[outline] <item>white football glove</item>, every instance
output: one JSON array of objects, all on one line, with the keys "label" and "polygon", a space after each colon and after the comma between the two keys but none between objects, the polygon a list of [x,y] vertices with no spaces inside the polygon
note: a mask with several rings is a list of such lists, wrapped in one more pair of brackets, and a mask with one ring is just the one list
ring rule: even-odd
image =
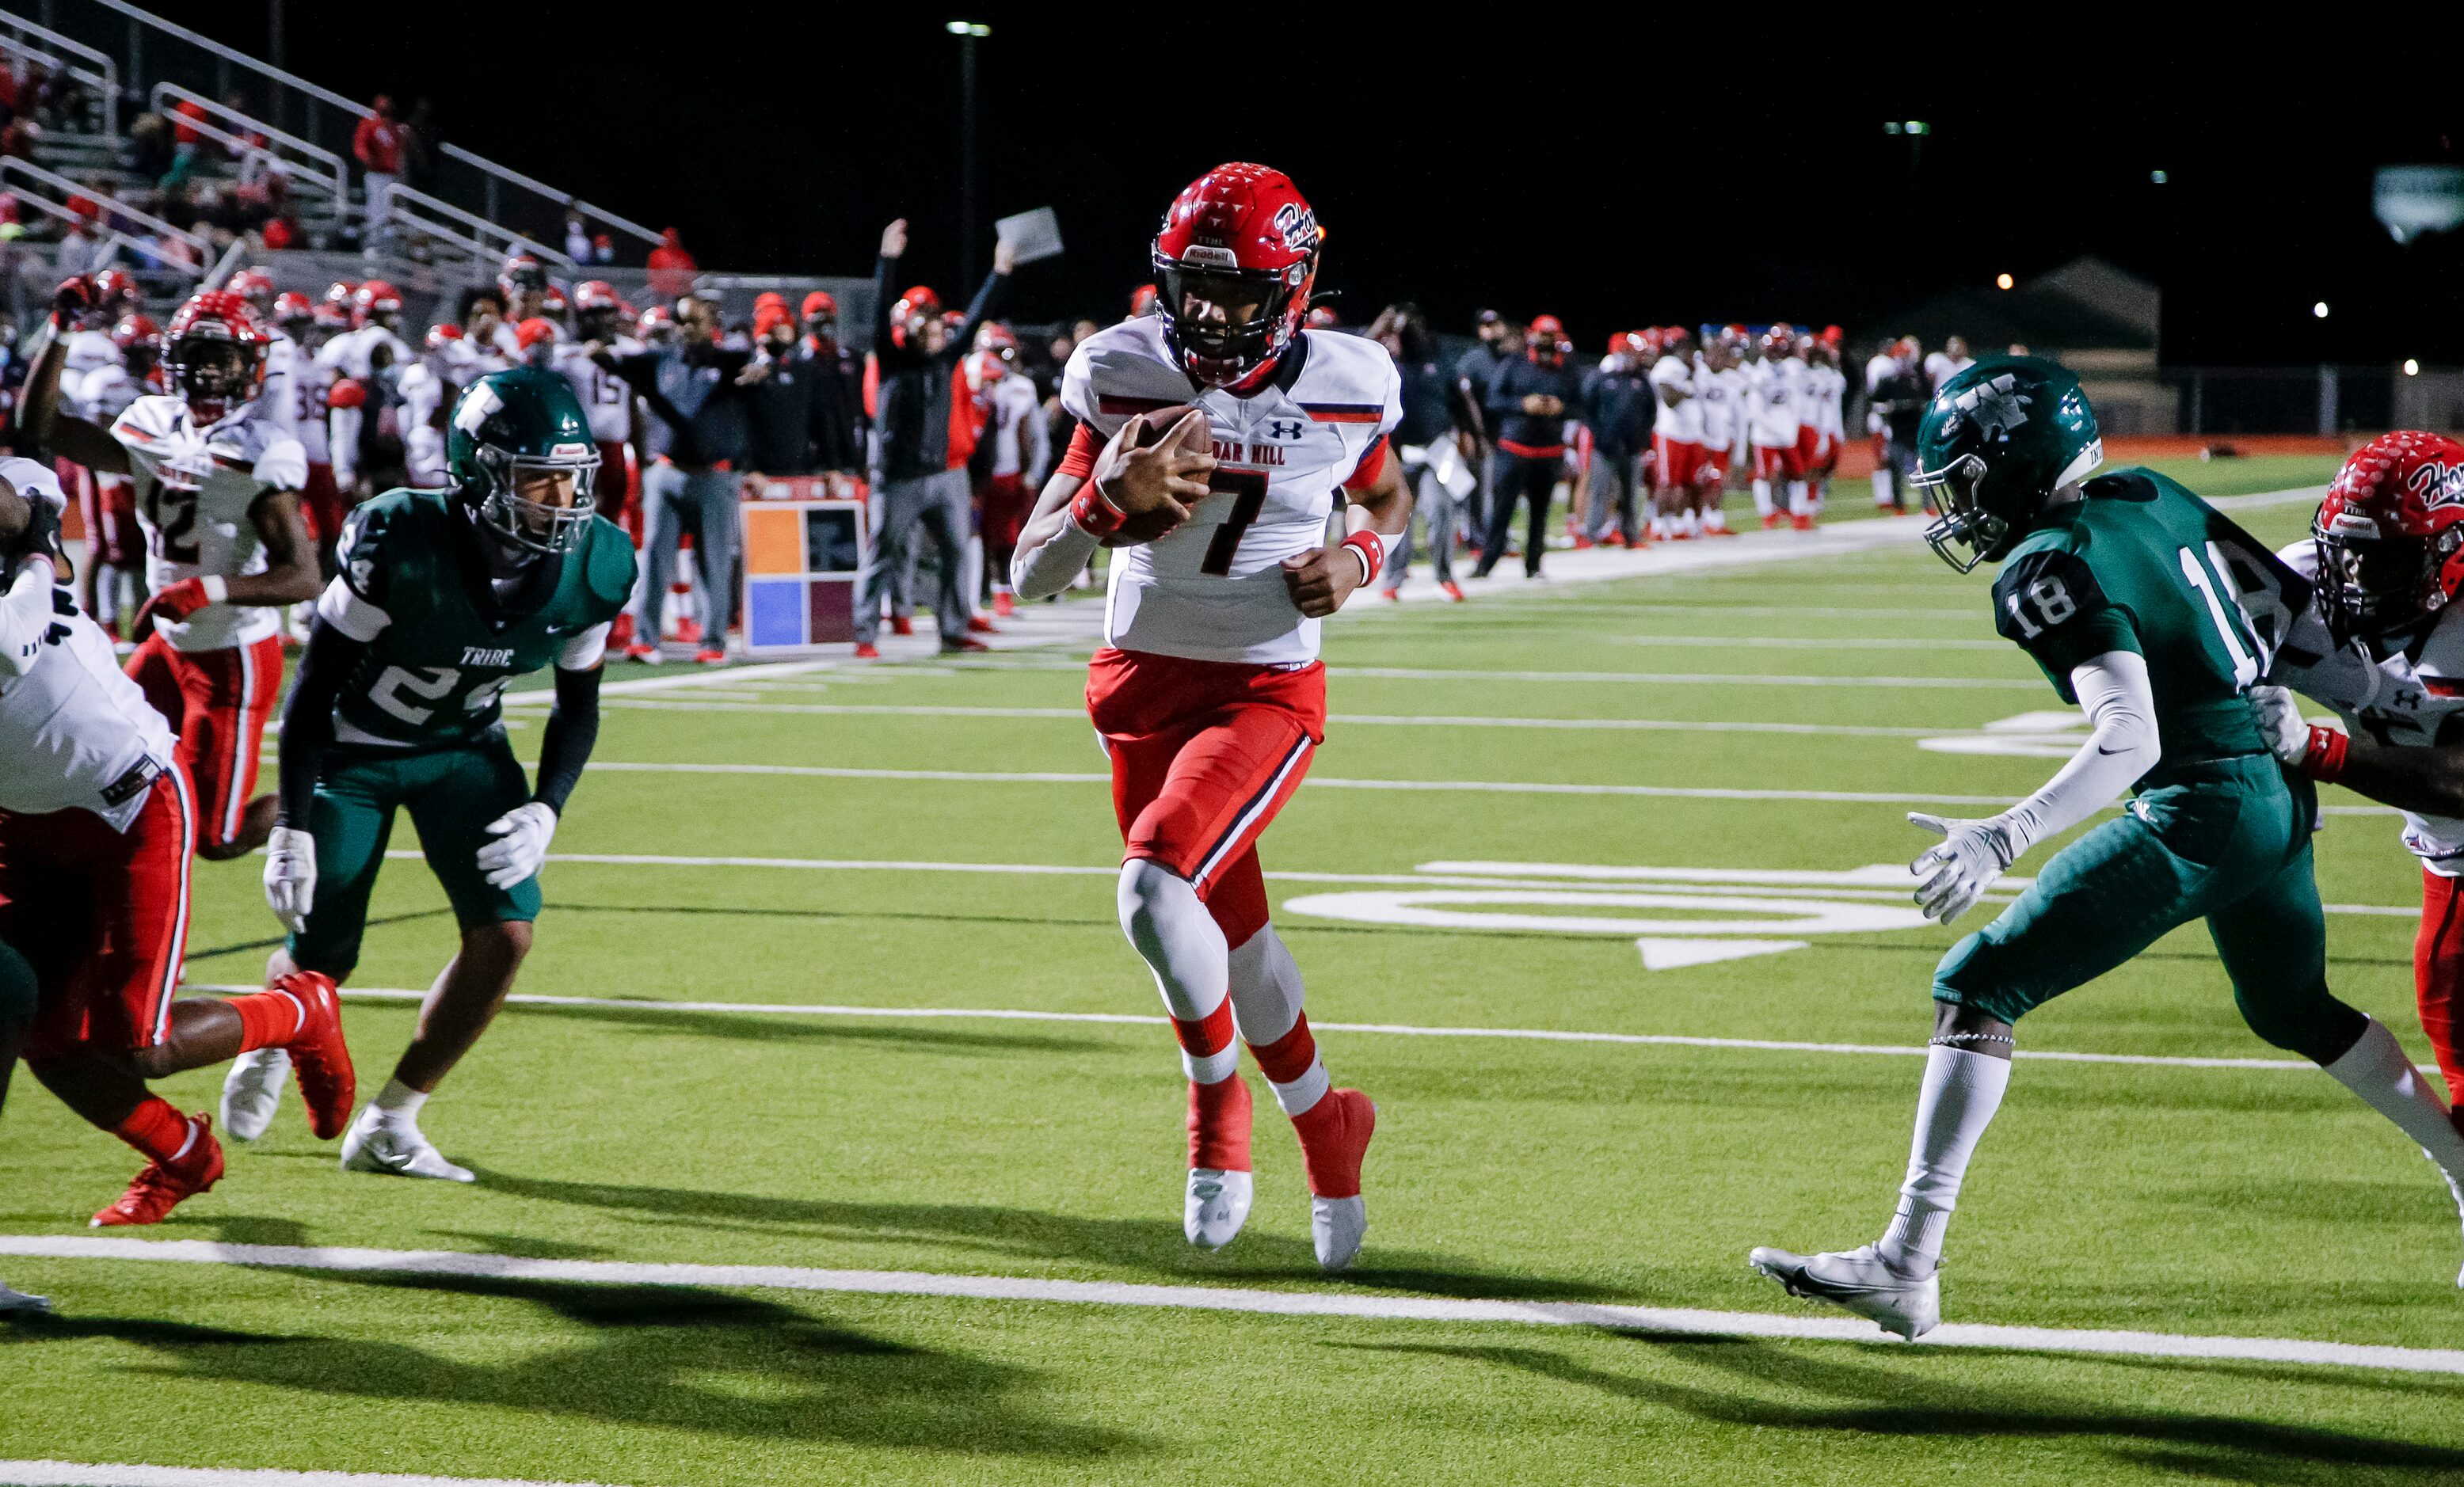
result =
[{"label": "white football glove", "polygon": [[268,858],[263,873],[263,884],[269,907],[287,930],[296,933],[303,930],[312,908],[318,873],[314,838],[309,831],[277,825],[272,831],[267,843]]},{"label": "white football glove", "polygon": [[1947,925],[1973,907],[2016,856],[2017,847],[2008,823],[2000,817],[1982,820],[1947,819],[1912,811],[1907,818],[1913,825],[1945,836],[1946,842],[1928,849],[1911,864],[1911,871],[1922,879],[1914,897],[1925,917]]},{"label": "white football glove", "polygon": [[543,864],[558,820],[555,811],[543,802],[532,801],[515,809],[487,825],[487,833],[498,839],[480,847],[475,860],[490,886],[505,889],[535,876]]},{"label": "white football glove", "polygon": [[2302,717],[2298,700],[2288,689],[2271,686],[2255,686],[2247,693],[2273,755],[2284,764],[2298,767],[2307,755],[2311,728]]}]

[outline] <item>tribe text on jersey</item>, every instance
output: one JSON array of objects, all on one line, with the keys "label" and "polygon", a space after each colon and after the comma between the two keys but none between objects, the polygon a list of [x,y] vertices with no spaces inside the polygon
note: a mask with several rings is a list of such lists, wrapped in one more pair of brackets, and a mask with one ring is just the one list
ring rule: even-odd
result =
[{"label": "tribe text on jersey", "polygon": [[1267,385],[1246,398],[1219,389],[1199,393],[1183,375],[1154,317],[1115,324],[1080,344],[1064,371],[1064,406],[1106,440],[1133,416],[1193,403],[1208,413],[1218,468],[1189,521],[1157,542],[1120,550],[1112,562],[1106,619],[1106,643],[1122,649],[1208,661],[1286,666],[1306,665],[1319,654],[1319,623],[1293,606],[1280,568],[1283,560],[1327,545],[1331,519],[1343,508],[1342,487],[1399,420],[1399,378],[1389,356],[1373,341],[1334,333],[1300,332]]},{"label": "tribe text on jersey", "polygon": [[[269,490],[297,490],[305,484],[307,463],[299,442],[276,429],[254,402],[208,428],[198,428],[185,399],[155,394],[136,399],[111,427],[127,453],[136,478],[138,515],[147,542],[147,583],[154,592],[187,579],[208,576],[236,577],[263,572],[269,562],[253,519],[253,505]],[[274,607],[211,604],[179,623],[157,621],[158,631],[179,651],[205,651],[251,644],[276,633],[280,616]]]}]

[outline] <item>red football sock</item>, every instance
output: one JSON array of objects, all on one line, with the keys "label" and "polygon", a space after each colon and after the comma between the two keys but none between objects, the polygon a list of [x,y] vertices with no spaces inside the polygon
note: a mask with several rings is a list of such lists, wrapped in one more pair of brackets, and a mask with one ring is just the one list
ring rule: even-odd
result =
[{"label": "red football sock", "polygon": [[1251,1170],[1251,1096],[1245,1082],[1236,1075],[1210,1084],[1191,1083],[1188,1124],[1191,1169],[1246,1171]]},{"label": "red football sock", "polygon": [[152,1161],[168,1163],[181,1155],[194,1139],[195,1128],[191,1121],[163,1098],[149,1095],[112,1132]]},{"label": "red football sock", "polygon": [[241,1052],[289,1045],[304,1029],[308,1010],[296,995],[278,988],[231,998],[227,1004],[238,1015],[242,1027]]},{"label": "red football sock", "polygon": [[1251,1045],[1251,1051],[1260,1068],[1269,1081],[1279,1084],[1288,1084],[1306,1075],[1317,1059],[1317,1050],[1304,1012],[1297,1015],[1292,1027],[1282,1037],[1269,1043]]},{"label": "red football sock", "polygon": [[1205,1017],[1197,1020],[1172,1019],[1176,1034],[1182,1048],[1192,1059],[1204,1060],[1218,1055],[1230,1046],[1235,1029],[1230,998],[1226,997]]}]

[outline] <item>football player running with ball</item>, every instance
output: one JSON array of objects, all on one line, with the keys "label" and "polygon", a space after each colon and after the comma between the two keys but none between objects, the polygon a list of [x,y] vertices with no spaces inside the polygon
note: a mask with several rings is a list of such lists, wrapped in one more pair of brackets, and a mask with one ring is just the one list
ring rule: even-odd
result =
[{"label": "football player running with ball", "polygon": [[[268,967],[269,983],[298,970],[343,981],[353,970],[397,807],[407,808],[460,926],[460,950],[436,980],[391,1080],[351,1126],[341,1146],[344,1169],[468,1182],[473,1174],[447,1161],[420,1131],[416,1112],[494,1018],[528,950],[541,900],[536,874],[598,733],[600,670],[609,626],[632,591],[635,554],[625,533],[594,513],[600,458],[584,413],[562,376],[527,366],[481,377],[463,392],[449,422],[450,490],[394,490],[359,506],[344,524],[338,577],[325,588],[283,717],[278,817],[263,875],[268,902],[290,934]],[[498,697],[509,681],[554,664],[556,703],[543,731],[536,781],[527,780],[505,736]],[[286,1062],[271,1051],[241,1060],[225,1082],[225,1127],[243,1140],[260,1136],[275,1110]]]},{"label": "football player running with ball", "polygon": [[2312,1059],[2431,1153],[2453,1186],[2464,1171],[2464,1142],[2386,1028],[2329,994],[2324,973],[2323,919],[2311,862],[2315,787],[2278,764],[2249,695],[2310,598],[2306,581],[2183,486],[2142,469],[2089,478],[2103,455],[2095,419],[2074,375],[2048,361],[2015,357],[1985,359],[1948,378],[1930,402],[1919,434],[1917,482],[1944,514],[1925,536],[1955,570],[2001,562],[1992,596],[1997,627],[2040,664],[2059,695],[2085,708],[2093,732],[2073,758],[2036,794],[1989,820],[1909,819],[1947,839],[1916,861],[1919,906],[1946,925],[1967,910],[2028,846],[2087,820],[2127,788],[2137,795],[2124,813],[2064,847],[1998,919],[1956,944],[1934,972],[1935,1020],[1898,1209],[1879,1240],[1850,1252],[1805,1256],[1757,1247],[1749,1261],[1795,1294],[1828,1300],[1911,1339],[1938,1324],[1942,1242],[1968,1164],[2010,1081],[2014,1023],[2032,1008],[2123,964],[2170,929],[2204,917],[2248,1025],[2267,1042]]},{"label": "football player running with ball", "polygon": [[[1173,202],[1152,250],[1162,291],[1154,315],[1126,321],[1081,340],[1065,369],[1061,399],[1080,426],[1019,540],[1012,583],[1023,600],[1062,591],[1103,544],[1121,548],[1111,565],[1104,644],[1090,664],[1088,705],[1112,764],[1114,804],[1127,849],[1117,886],[1121,926],[1153,973],[1176,1025],[1191,1087],[1184,1231],[1192,1244],[1219,1248],[1239,1234],[1251,1206],[1250,1095],[1237,1069],[1236,1035],[1249,1046],[1299,1138],[1309,1186],[1314,1253],[1330,1271],[1352,1263],[1367,1228],[1359,1173],[1376,1112],[1361,1091],[1331,1087],[1303,1012],[1299,969],[1271,926],[1255,841],[1300,784],[1327,718],[1319,622],[1376,577],[1410,511],[1385,439],[1400,416],[1398,373],[1375,341],[1302,329],[1324,236],[1308,204],[1281,171],[1232,163],[1202,175]],[[1340,514],[1347,535],[1330,546],[1329,523]]]}]

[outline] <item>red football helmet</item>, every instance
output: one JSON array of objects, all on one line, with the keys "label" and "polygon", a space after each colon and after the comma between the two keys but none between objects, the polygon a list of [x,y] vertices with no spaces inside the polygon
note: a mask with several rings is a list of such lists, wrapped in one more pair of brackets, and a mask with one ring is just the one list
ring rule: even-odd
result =
[{"label": "red football helmet", "polygon": [[1152,283],[1139,285],[1131,297],[1130,318],[1139,318],[1155,313],[1159,299],[1159,290],[1157,285]]},{"label": "red football helmet", "polygon": [[1526,355],[1534,361],[1554,364],[1562,360],[1567,344],[1562,322],[1552,315],[1543,314],[1534,317],[1527,330]]},{"label": "red football helmet", "polygon": [[572,298],[572,304],[577,313],[609,312],[621,309],[622,301],[614,287],[605,281],[593,279],[582,282],[576,286]]},{"label": "red football helmet", "polygon": [[539,292],[549,288],[545,268],[536,256],[526,252],[516,252],[505,258],[497,276],[497,287],[506,299],[510,311],[517,296],[523,292]]},{"label": "red football helmet", "polygon": [[1666,353],[1666,338],[1659,327],[1647,327],[1640,330],[1629,333],[1634,339],[1641,356],[1654,363]]},{"label": "red football helmet", "polygon": [[272,317],[278,324],[289,324],[313,318],[316,307],[306,295],[297,292],[286,292],[275,296],[272,307]]},{"label": "red football helmet", "polygon": [[568,310],[568,300],[562,290],[551,283],[541,293],[541,314],[554,317],[562,317]]},{"label": "red football helmet", "polygon": [[201,292],[191,296],[173,317],[165,334],[162,366],[170,384],[186,399],[195,419],[204,424],[217,423],[234,407],[256,398],[264,383],[269,340],[245,298],[227,290]]},{"label": "red football helmet", "polygon": [[1259,384],[1303,324],[1325,236],[1313,211],[1286,174],[1259,164],[1235,163],[1216,167],[1188,186],[1169,207],[1152,248],[1152,259],[1162,288],[1155,311],[1185,374],[1199,386],[1242,389]]},{"label": "red football helmet", "polygon": [[1792,330],[1784,321],[1771,326],[1761,338],[1758,344],[1759,351],[1764,360],[1778,361],[1789,359],[1795,350],[1795,338]]},{"label": "red football helmet", "polygon": [[387,281],[372,279],[361,285],[352,295],[352,307],[355,317],[363,321],[373,315],[400,315],[405,305],[399,291]]},{"label": "red football helmet", "polygon": [[1309,329],[1331,330],[1338,329],[1341,323],[1338,315],[1331,306],[1320,305],[1309,308],[1305,320],[1305,327]]},{"label": "red football helmet", "polygon": [[943,309],[936,293],[928,286],[916,285],[908,289],[893,305],[891,316],[893,336],[902,341],[914,322],[942,315]]},{"label": "red football helmet", "polygon": [[2400,429],[2378,437],[2347,458],[2312,523],[2318,555],[2318,583],[2323,609],[2338,639],[2375,637],[2406,629],[2446,606],[2464,585],[2464,444],[2440,434]]},{"label": "red football helmet", "polygon": [[838,310],[834,296],[824,291],[817,290],[808,294],[802,302],[801,316],[803,320],[810,321],[818,317],[835,321]]},{"label": "red football helmet", "polygon": [[532,356],[541,348],[554,345],[559,337],[559,329],[553,321],[543,317],[534,317],[520,321],[516,328],[517,348],[525,356]]},{"label": "red football helmet", "polygon": [[247,299],[261,314],[265,313],[275,298],[275,281],[269,272],[258,268],[243,268],[231,275],[224,287]]},{"label": "red football helmet", "polygon": [[425,336],[425,348],[430,352],[443,352],[452,343],[466,339],[463,327],[456,322],[447,321],[432,325]]},{"label": "red football helmet", "polygon": [[1626,331],[1612,332],[1608,339],[1607,350],[1610,355],[1632,357],[1641,354],[1642,344],[1634,333]]},{"label": "red football helmet", "polygon": [[105,269],[95,273],[92,279],[92,303],[106,315],[114,317],[142,303],[143,296],[134,280],[125,272],[116,269]]},{"label": "red football helmet", "polygon": [[636,322],[636,331],[644,339],[649,339],[673,326],[673,317],[671,309],[666,305],[653,305],[642,312]]}]

